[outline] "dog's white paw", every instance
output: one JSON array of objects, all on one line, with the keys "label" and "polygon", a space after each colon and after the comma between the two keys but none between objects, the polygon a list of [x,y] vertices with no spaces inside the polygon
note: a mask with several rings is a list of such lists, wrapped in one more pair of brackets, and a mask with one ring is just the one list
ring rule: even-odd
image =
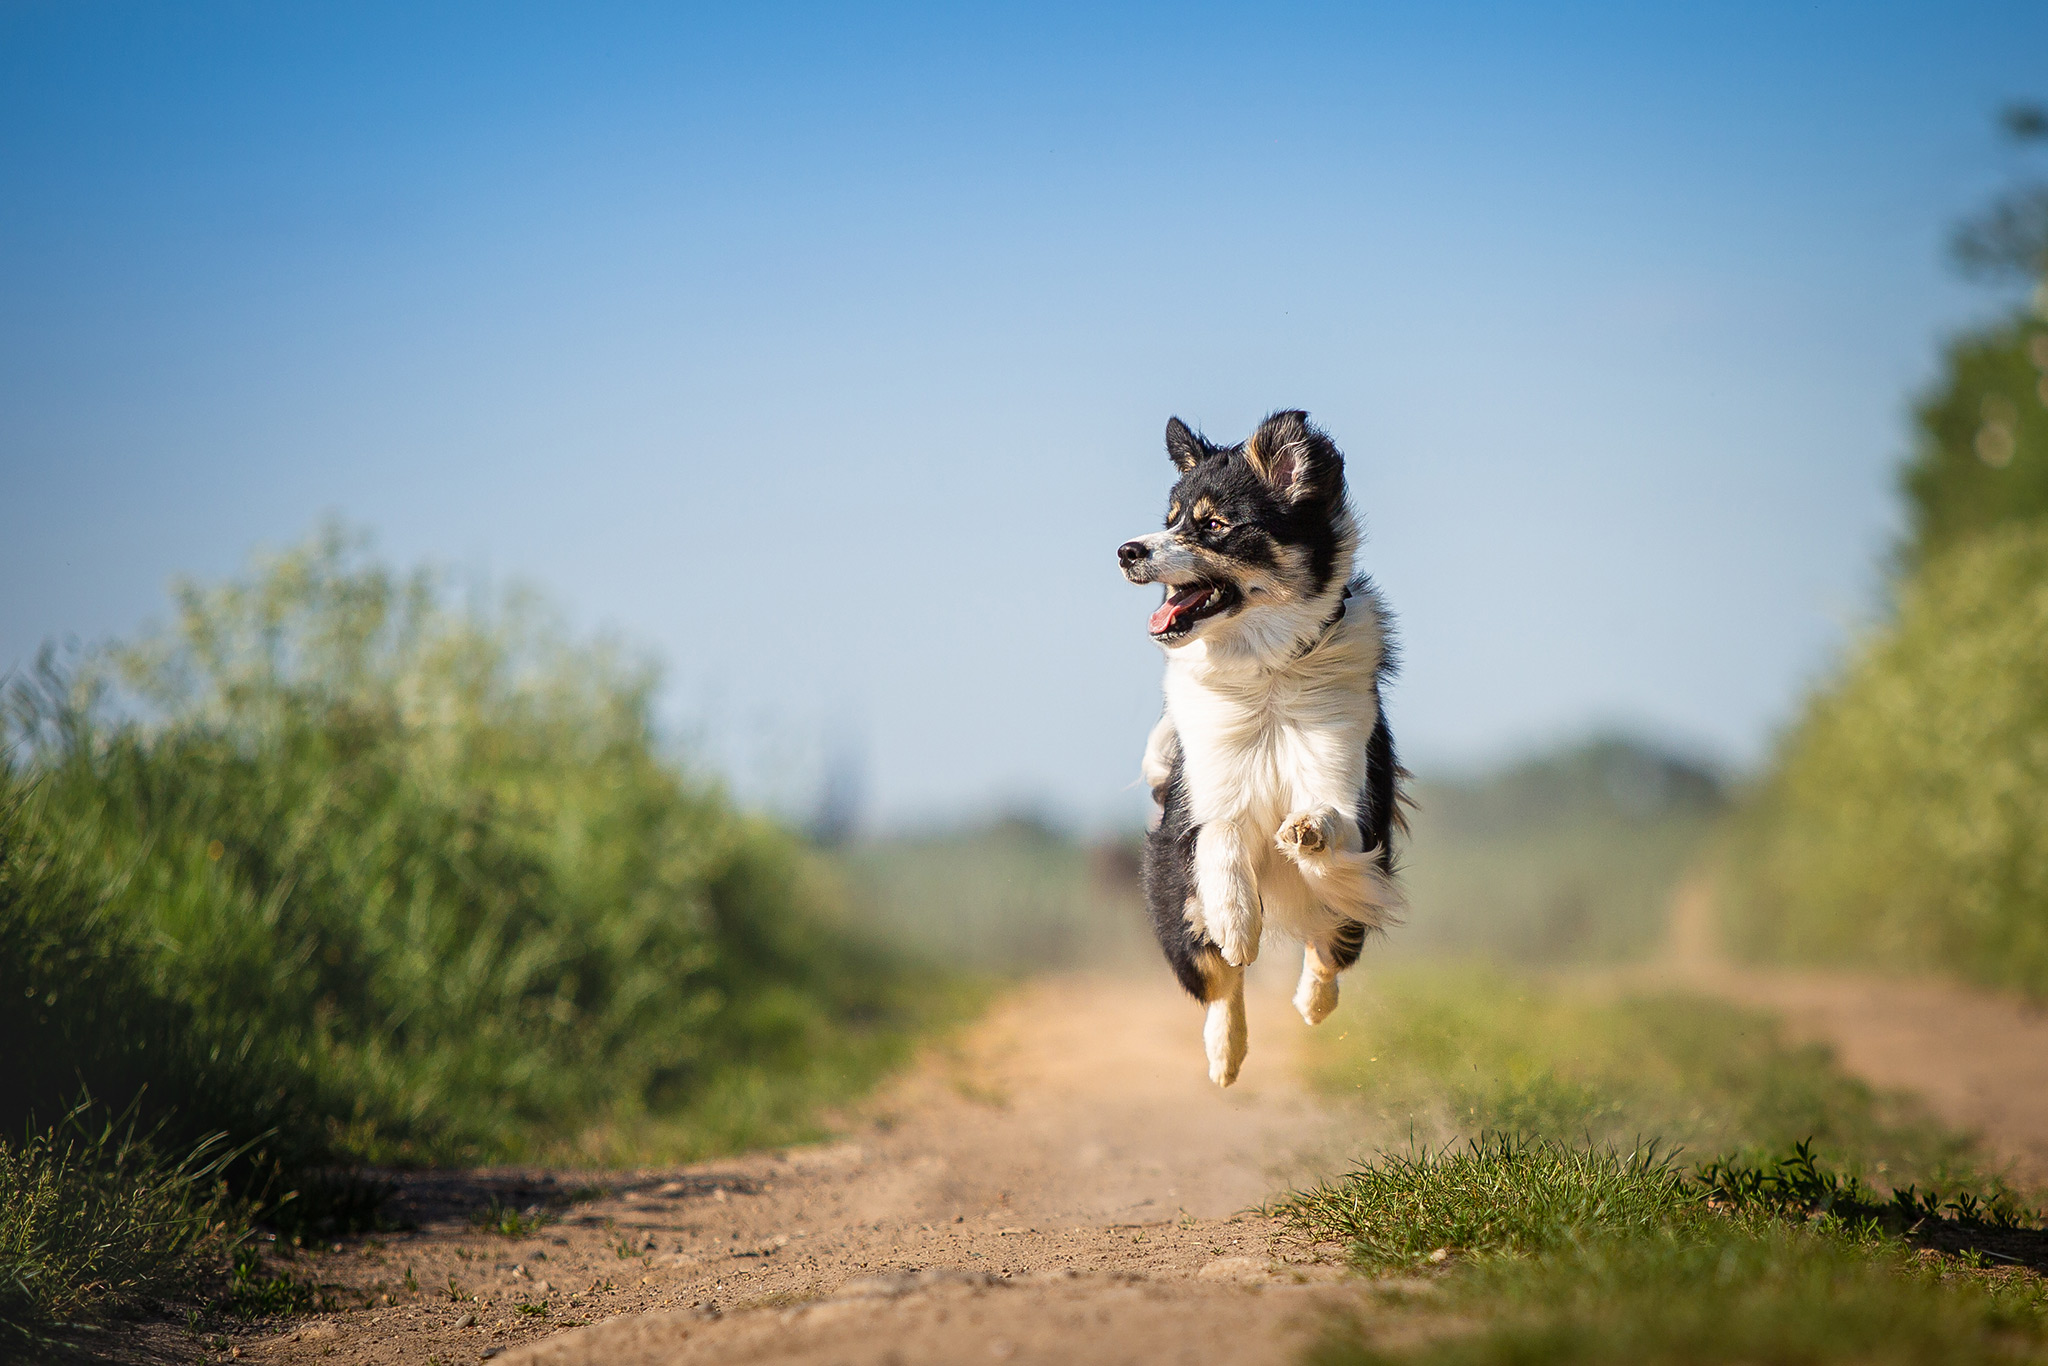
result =
[{"label": "dog's white paw", "polygon": [[1294,813],[1282,822],[1275,839],[1276,846],[1284,853],[1297,860],[1327,852],[1335,844],[1335,831],[1332,825],[1333,814],[1327,809],[1320,811]]},{"label": "dog's white paw", "polygon": [[1336,978],[1321,978],[1310,972],[1304,971],[1293,999],[1294,1006],[1310,1026],[1319,1025],[1335,1010],[1339,999],[1339,984]]},{"label": "dog's white paw", "polygon": [[1234,993],[1228,997],[1209,1003],[1204,1025],[1204,1044],[1209,1063],[1209,1077],[1216,1085],[1227,1087],[1236,1080],[1248,1049],[1248,1031],[1242,993]]},{"label": "dog's white paw", "polygon": [[1236,967],[1247,967],[1255,961],[1259,953],[1262,928],[1259,916],[1255,913],[1224,917],[1221,923],[1211,923],[1207,928],[1225,962]]}]

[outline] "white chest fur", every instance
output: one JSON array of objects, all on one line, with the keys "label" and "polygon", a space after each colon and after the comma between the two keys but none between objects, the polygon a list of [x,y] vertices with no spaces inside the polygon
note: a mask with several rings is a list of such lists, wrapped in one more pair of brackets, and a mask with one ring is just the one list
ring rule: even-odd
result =
[{"label": "white chest fur", "polygon": [[1368,744],[1379,714],[1377,680],[1384,644],[1373,604],[1360,602],[1310,651],[1277,667],[1207,651],[1199,640],[1170,657],[1165,678],[1166,714],[1179,740],[1189,815],[1194,823],[1230,822],[1264,843],[1287,813],[1322,806],[1353,811],[1365,782]]}]

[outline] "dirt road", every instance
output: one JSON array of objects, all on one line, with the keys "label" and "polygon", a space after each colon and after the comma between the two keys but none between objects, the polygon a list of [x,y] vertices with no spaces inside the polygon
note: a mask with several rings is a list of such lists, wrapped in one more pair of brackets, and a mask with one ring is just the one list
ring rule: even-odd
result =
[{"label": "dirt road", "polygon": [[[865,1130],[840,1144],[606,1181],[616,1194],[571,1206],[560,1222],[522,1240],[474,1232],[452,1208],[476,1189],[441,1193],[448,1210],[417,1209],[421,1232],[321,1258],[320,1272],[392,1304],[318,1319],[239,1347],[244,1360],[471,1363],[499,1348],[507,1366],[630,1366],[634,1363],[1209,1362],[1291,1362],[1328,1308],[1356,1299],[1337,1270],[1282,1242],[1276,1222],[1247,1210],[1297,1181],[1340,1167],[1368,1141],[1310,1098],[1297,1080],[1294,1055],[1307,1028],[1286,1005],[1287,975],[1271,972],[1254,992],[1252,1055],[1239,1085],[1221,1092],[1206,1080],[1198,1011],[1159,973],[1133,981],[1082,977],[1037,982],[1006,1000],[951,1052],[933,1058],[881,1097]],[[507,1190],[514,1201],[546,1192]],[[438,1198],[415,1186],[407,1199]]]},{"label": "dirt road", "polygon": [[[952,1049],[932,1056],[876,1099],[846,1142],[663,1171],[583,1177],[510,1172],[408,1177],[393,1212],[418,1222],[417,1232],[359,1241],[297,1264],[357,1308],[238,1338],[229,1346],[245,1361],[449,1365],[490,1359],[520,1366],[646,1366],[693,1363],[1173,1362],[1292,1362],[1329,1312],[1353,1308],[1400,1332],[1337,1268],[1292,1245],[1254,1205],[1392,1139],[1309,1096],[1297,1078],[1297,1054],[1308,1032],[1285,1002],[1292,979],[1275,964],[1254,979],[1252,1057],[1238,1086],[1222,1092],[1207,1083],[1196,1011],[1161,974],[1041,980],[1007,998]],[[1710,992],[1780,1012],[1795,1035],[1831,1044],[1847,1068],[1879,1086],[1919,1092],[1948,1123],[1976,1132],[2024,1183],[2048,1186],[2048,1017],[2009,1001],[1934,984],[1825,973],[1773,973],[1730,965],[1700,942],[1681,905],[1673,953],[1628,982]],[[472,1228],[468,1215],[490,1200],[555,1210],[555,1222],[514,1239]],[[1369,970],[1349,990],[1371,990]]]}]

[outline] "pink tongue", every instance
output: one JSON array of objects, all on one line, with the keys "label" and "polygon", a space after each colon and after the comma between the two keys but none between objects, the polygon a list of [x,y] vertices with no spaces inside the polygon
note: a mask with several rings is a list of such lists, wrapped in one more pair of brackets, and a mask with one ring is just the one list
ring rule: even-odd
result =
[{"label": "pink tongue", "polygon": [[1170,596],[1149,618],[1149,630],[1153,635],[1161,634],[1171,629],[1180,614],[1192,610],[1208,599],[1211,590],[1204,587],[1181,591]]}]

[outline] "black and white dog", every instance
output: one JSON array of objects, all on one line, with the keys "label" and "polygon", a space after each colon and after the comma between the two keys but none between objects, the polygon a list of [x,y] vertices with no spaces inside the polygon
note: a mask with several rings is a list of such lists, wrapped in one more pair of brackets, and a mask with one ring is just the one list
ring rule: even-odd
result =
[{"label": "black and white dog", "polygon": [[1117,558],[1130,582],[1165,584],[1166,597],[1150,619],[1150,632],[1167,654],[1164,714],[1148,740],[1142,771],[1164,811],[1147,844],[1143,880],[1154,929],[1180,983],[1207,1007],[1204,1038],[1212,1081],[1227,1086],[1236,1079],[1248,1045],[1242,980],[1268,922],[1305,943],[1304,966],[1294,1004],[1312,1026],[1326,1018],[1338,1001],[1337,975],[1356,962],[1367,934],[1386,925],[1402,907],[1391,853],[1402,779],[1380,697],[1392,667],[1388,614],[1370,580],[1353,574],[1359,531],[1347,503],[1341,452],[1300,410],[1275,413],[1239,446],[1214,446],[1175,417],[1166,427],[1166,447],[1180,476],[1171,493],[1164,530],[1122,543]]}]

